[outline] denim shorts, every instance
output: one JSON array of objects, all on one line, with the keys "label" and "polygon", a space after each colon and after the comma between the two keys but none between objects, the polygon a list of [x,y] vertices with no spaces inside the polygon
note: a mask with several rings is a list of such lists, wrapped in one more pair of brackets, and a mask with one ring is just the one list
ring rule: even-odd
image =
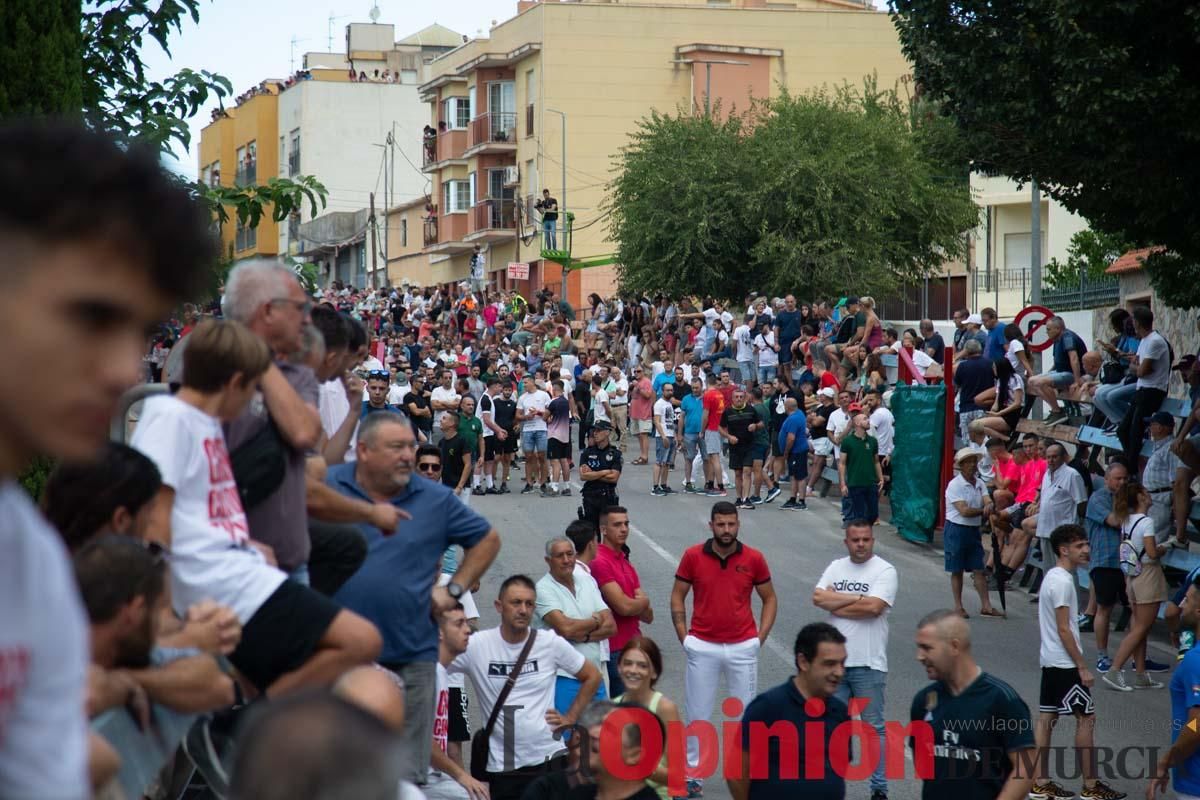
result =
[{"label": "denim shorts", "polygon": [[700,433],[684,433],[682,441],[682,450],[685,457],[689,462],[693,460],[700,448]]},{"label": "denim shorts", "polygon": [[967,526],[946,520],[943,532],[944,564],[945,571],[951,573],[968,571],[973,572],[984,569],[984,551],[981,538],[980,526]]},{"label": "denim shorts", "polygon": [[523,431],[521,439],[522,443],[522,450],[529,452],[546,452],[548,447],[548,432],[545,430],[538,430],[534,431]]},{"label": "denim shorts", "polygon": [[658,437],[655,439],[656,445],[656,464],[661,465],[673,464],[675,451],[675,438],[666,438]]},{"label": "denim shorts", "polygon": [[1075,379],[1073,373],[1069,372],[1060,372],[1052,371],[1044,374],[1052,383],[1056,387],[1065,387],[1071,385]]}]

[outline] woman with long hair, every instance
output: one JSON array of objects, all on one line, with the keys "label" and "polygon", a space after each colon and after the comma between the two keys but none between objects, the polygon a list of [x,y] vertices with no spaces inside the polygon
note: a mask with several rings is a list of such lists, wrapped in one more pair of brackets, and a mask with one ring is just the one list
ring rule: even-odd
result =
[{"label": "woman with long hair", "polygon": [[585,346],[588,350],[594,347],[597,340],[601,335],[601,326],[607,322],[607,317],[605,305],[599,294],[593,292],[588,298],[591,314],[584,334]]},{"label": "woman with long hair", "polygon": [[[1113,504],[1113,515],[1121,524],[1121,541],[1131,546],[1141,571],[1135,576],[1126,574],[1127,594],[1132,606],[1132,616],[1128,631],[1121,643],[1107,671],[1100,677],[1114,690],[1129,692],[1135,689],[1161,689],[1163,684],[1151,678],[1146,671],[1146,645],[1148,634],[1157,616],[1160,604],[1168,598],[1168,586],[1159,560],[1166,550],[1158,541],[1152,520],[1147,514],[1151,505],[1151,497],[1142,484],[1128,483],[1115,493]],[[1122,666],[1133,656],[1136,674],[1132,685],[1125,681]]]},{"label": "woman with long hair", "polygon": [[1003,334],[1006,341],[1006,348],[1005,357],[1010,363],[1016,373],[1025,379],[1035,374],[1029,357],[1028,344],[1019,327],[1015,324],[1009,323],[1003,328]]},{"label": "woman with long hair", "polygon": [[[663,663],[660,649],[652,639],[644,636],[638,636],[629,640],[617,656],[617,668],[625,685],[625,692],[613,700],[618,703],[634,703],[648,709],[667,727],[672,722],[682,722],[677,705],[654,688],[663,671]],[[668,763],[665,750],[658,765],[646,782],[664,800],[669,800],[670,796],[667,788],[668,772]]]},{"label": "woman with long hair", "polygon": [[1016,428],[1019,421],[1025,398],[1024,382],[1019,374],[1015,373],[1011,362],[1006,358],[996,358],[992,363],[995,380],[994,386],[995,398],[991,405],[989,413],[981,418],[988,438],[1007,439]]}]

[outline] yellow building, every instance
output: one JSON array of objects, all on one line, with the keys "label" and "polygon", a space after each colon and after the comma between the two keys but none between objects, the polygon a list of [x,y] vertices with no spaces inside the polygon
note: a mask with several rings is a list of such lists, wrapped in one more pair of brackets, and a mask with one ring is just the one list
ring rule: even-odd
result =
[{"label": "yellow building", "polygon": [[387,238],[387,283],[392,286],[407,284],[415,286],[427,286],[450,281],[452,276],[434,275],[429,262],[429,254],[425,252],[425,228],[429,223],[427,209],[428,201],[423,197],[388,209],[386,226]]},{"label": "yellow building", "polygon": [[[652,2],[548,2],[519,2],[516,16],[492,28],[488,39],[476,39],[432,61],[431,79],[420,88],[438,135],[424,139],[423,168],[431,177],[436,223],[430,226],[427,249],[432,270],[453,280],[466,278],[474,245],[482,245],[489,279],[524,292],[544,286],[561,289],[561,267],[541,260],[534,201],[548,188],[563,210],[575,213],[574,259],[602,257],[615,252],[601,211],[616,156],[636,126],[651,110],[704,109],[708,97],[724,109],[746,109],[752,97],[769,97],[785,87],[792,93],[849,82],[856,85],[875,72],[882,87],[891,87],[910,71],[888,15],[842,0],[801,0],[769,3],[764,0],[659,0]],[[609,264],[571,272],[564,296],[578,308],[590,292],[611,293],[616,271]],[[530,263],[529,281],[508,282],[503,272],[510,261]]]},{"label": "yellow building", "polygon": [[[239,98],[236,105],[222,112],[214,112],[213,121],[202,130],[199,151],[200,179],[209,185],[236,186],[251,186],[266,182],[268,178],[279,176],[279,161],[276,143],[278,124],[278,84],[273,81],[265,81]],[[260,255],[277,255],[279,233],[277,224],[265,215],[256,228],[243,228],[238,225],[233,209],[228,209],[231,218],[222,228],[222,252],[239,259]]]}]

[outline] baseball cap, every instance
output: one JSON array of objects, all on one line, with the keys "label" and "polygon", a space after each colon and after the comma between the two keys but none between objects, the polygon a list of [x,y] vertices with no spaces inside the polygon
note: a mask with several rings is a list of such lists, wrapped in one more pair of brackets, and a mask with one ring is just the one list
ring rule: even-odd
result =
[{"label": "baseball cap", "polygon": [[830,387],[826,387],[819,390],[818,395],[821,396],[831,398],[831,399],[836,398],[837,394],[835,390]]},{"label": "baseball cap", "polygon": [[855,305],[860,303],[859,297],[855,296],[850,296],[846,298],[846,305]]},{"label": "baseball cap", "polygon": [[593,430],[600,430],[609,431],[614,430],[610,422],[606,420],[600,420],[595,422],[592,426]]},{"label": "baseball cap", "polygon": [[863,411],[861,404],[857,403],[851,403],[847,409],[851,412],[859,412]]},{"label": "baseball cap", "polygon": [[1157,423],[1166,427],[1174,428],[1174,418],[1169,412],[1159,411],[1154,413],[1145,419],[1145,422],[1150,423]]},{"label": "baseball cap", "polygon": [[965,325],[966,324],[982,325],[982,318],[980,314],[974,313],[969,315],[965,321]]}]

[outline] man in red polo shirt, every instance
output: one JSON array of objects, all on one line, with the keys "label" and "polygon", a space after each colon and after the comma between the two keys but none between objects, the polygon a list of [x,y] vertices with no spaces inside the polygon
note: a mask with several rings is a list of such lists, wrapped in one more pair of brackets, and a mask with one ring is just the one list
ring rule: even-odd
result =
[{"label": "man in red polo shirt", "polygon": [[606,662],[609,680],[609,697],[615,697],[624,693],[625,687],[617,669],[617,655],[629,640],[640,635],[640,622],[653,623],[653,613],[649,599],[641,588],[638,573],[629,560],[629,548],[625,545],[629,534],[629,520],[627,510],[620,506],[609,506],[600,512],[599,525],[602,541],[590,566],[592,575],[606,604],[611,609],[617,630],[607,641],[612,657]]},{"label": "man in red polo shirt", "polygon": [[[719,501],[712,507],[709,526],[713,537],[686,550],[676,572],[671,598],[671,614],[676,633],[686,652],[685,702],[688,719],[693,722],[711,718],[720,678],[724,674],[729,696],[739,699],[744,707],[757,693],[757,666],[759,649],[768,636],[776,617],[777,601],[767,564],[761,552],[738,542],[739,522],[737,507],[726,501]],[[687,740],[688,765],[694,768],[699,762],[699,742],[694,736]],[[762,623],[756,626],[751,601],[752,591],[756,591],[762,602]],[[691,627],[687,625],[686,596],[695,589]],[[689,781],[689,791],[699,788],[699,781]]]},{"label": "man in red polo shirt", "polygon": [[722,439],[719,431],[722,414],[727,406],[724,394],[716,384],[713,374],[707,373],[707,389],[702,397],[702,429],[701,450],[706,481],[705,492],[708,496],[726,496],[727,493],[723,485],[723,472],[720,460]]}]

